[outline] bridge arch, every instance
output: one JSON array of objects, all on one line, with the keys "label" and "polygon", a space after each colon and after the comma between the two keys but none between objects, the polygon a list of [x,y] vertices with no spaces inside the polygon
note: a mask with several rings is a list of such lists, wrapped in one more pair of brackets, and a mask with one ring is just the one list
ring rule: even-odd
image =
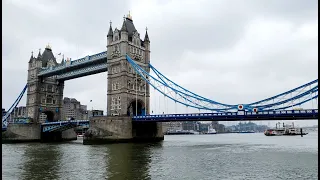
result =
[{"label": "bridge arch", "polygon": [[46,111],[41,112],[46,115],[46,121],[50,122],[54,122],[54,118],[55,114],[53,111],[49,110],[44,110]]},{"label": "bridge arch", "polygon": [[145,113],[145,103],[140,99],[134,99],[128,104],[127,111],[127,115],[131,116],[131,115],[135,116],[144,115]]}]

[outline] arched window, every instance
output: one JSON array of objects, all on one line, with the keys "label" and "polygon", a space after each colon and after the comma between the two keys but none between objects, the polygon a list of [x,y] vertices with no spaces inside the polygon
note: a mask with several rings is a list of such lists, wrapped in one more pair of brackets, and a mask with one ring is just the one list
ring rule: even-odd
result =
[{"label": "arched window", "polygon": [[47,85],[47,91],[49,92],[53,92],[53,86],[51,85]]},{"label": "arched window", "polygon": [[49,104],[52,104],[53,102],[53,97],[51,96],[47,96],[46,102]]}]

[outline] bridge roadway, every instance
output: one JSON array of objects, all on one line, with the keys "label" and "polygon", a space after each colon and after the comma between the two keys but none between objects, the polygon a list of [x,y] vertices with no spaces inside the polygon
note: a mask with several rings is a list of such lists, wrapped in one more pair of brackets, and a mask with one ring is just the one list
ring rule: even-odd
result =
[{"label": "bridge roadway", "polygon": [[239,121],[243,120],[248,121],[277,120],[303,120],[318,119],[318,109],[309,109],[307,110],[286,110],[272,111],[250,112],[240,111],[236,112],[216,113],[201,113],[179,114],[171,114],[155,115],[137,116],[133,116],[132,121],[153,122],[159,122],[182,121]]},{"label": "bridge roadway", "polygon": [[59,80],[63,80],[63,81],[77,78],[85,76],[103,72],[106,72],[108,68],[107,67],[107,53],[108,52],[104,51],[93,55],[84,57],[73,61],[67,61],[63,64],[53,67],[44,68],[39,72],[38,77],[46,77],[55,76]]},{"label": "bridge roadway", "polygon": [[[251,112],[240,111],[236,112],[216,113],[201,113],[179,114],[169,114],[157,115],[135,116],[132,117],[132,121],[149,122],[158,122],[181,121],[240,121],[244,120],[246,121],[250,120],[251,121],[274,120],[303,120],[318,119],[318,109],[310,109],[306,110],[289,110],[273,111]],[[62,131],[79,126],[89,127],[89,120],[72,120],[68,121],[63,121],[43,123],[41,126],[42,132],[49,132]]]}]

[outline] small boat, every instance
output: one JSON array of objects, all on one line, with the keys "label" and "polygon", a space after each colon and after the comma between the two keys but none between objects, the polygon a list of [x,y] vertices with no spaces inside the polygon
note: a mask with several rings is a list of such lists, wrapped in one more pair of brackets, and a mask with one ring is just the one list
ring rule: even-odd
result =
[{"label": "small boat", "polygon": [[211,123],[208,127],[208,131],[204,134],[217,134],[216,130],[215,130],[212,125]]},{"label": "small boat", "polygon": [[256,132],[252,130],[250,131],[240,131],[237,133],[254,133]]},{"label": "small boat", "polygon": [[83,137],[85,135],[83,134],[77,134],[77,137]]},{"label": "small boat", "polygon": [[168,131],[163,134],[168,135],[186,135],[191,134],[189,135],[194,134],[196,134],[194,132],[185,130],[175,130],[173,131]]},{"label": "small boat", "polygon": [[216,130],[212,128],[209,128],[207,133],[205,134],[217,134]]}]

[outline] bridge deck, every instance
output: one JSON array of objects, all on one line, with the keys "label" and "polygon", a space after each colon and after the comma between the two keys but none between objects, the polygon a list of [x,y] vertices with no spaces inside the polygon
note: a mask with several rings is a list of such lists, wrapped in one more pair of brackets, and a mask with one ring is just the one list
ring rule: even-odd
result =
[{"label": "bridge deck", "polygon": [[107,52],[105,51],[91,56],[88,56],[72,61],[69,63],[66,62],[65,64],[54,67],[49,67],[51,68],[44,69],[39,72],[38,76],[47,77],[55,75],[62,75],[68,72],[74,71],[80,69],[87,68],[85,67],[90,67],[98,65],[102,63],[106,63],[107,61]]},{"label": "bridge deck", "polygon": [[248,121],[275,120],[301,120],[318,119],[318,109],[312,110],[289,110],[273,111],[251,112],[237,111],[239,112],[216,113],[203,113],[181,114],[169,114],[157,115],[135,116],[131,119],[134,121],[151,122],[156,122],[179,121],[237,121],[244,120]]}]

